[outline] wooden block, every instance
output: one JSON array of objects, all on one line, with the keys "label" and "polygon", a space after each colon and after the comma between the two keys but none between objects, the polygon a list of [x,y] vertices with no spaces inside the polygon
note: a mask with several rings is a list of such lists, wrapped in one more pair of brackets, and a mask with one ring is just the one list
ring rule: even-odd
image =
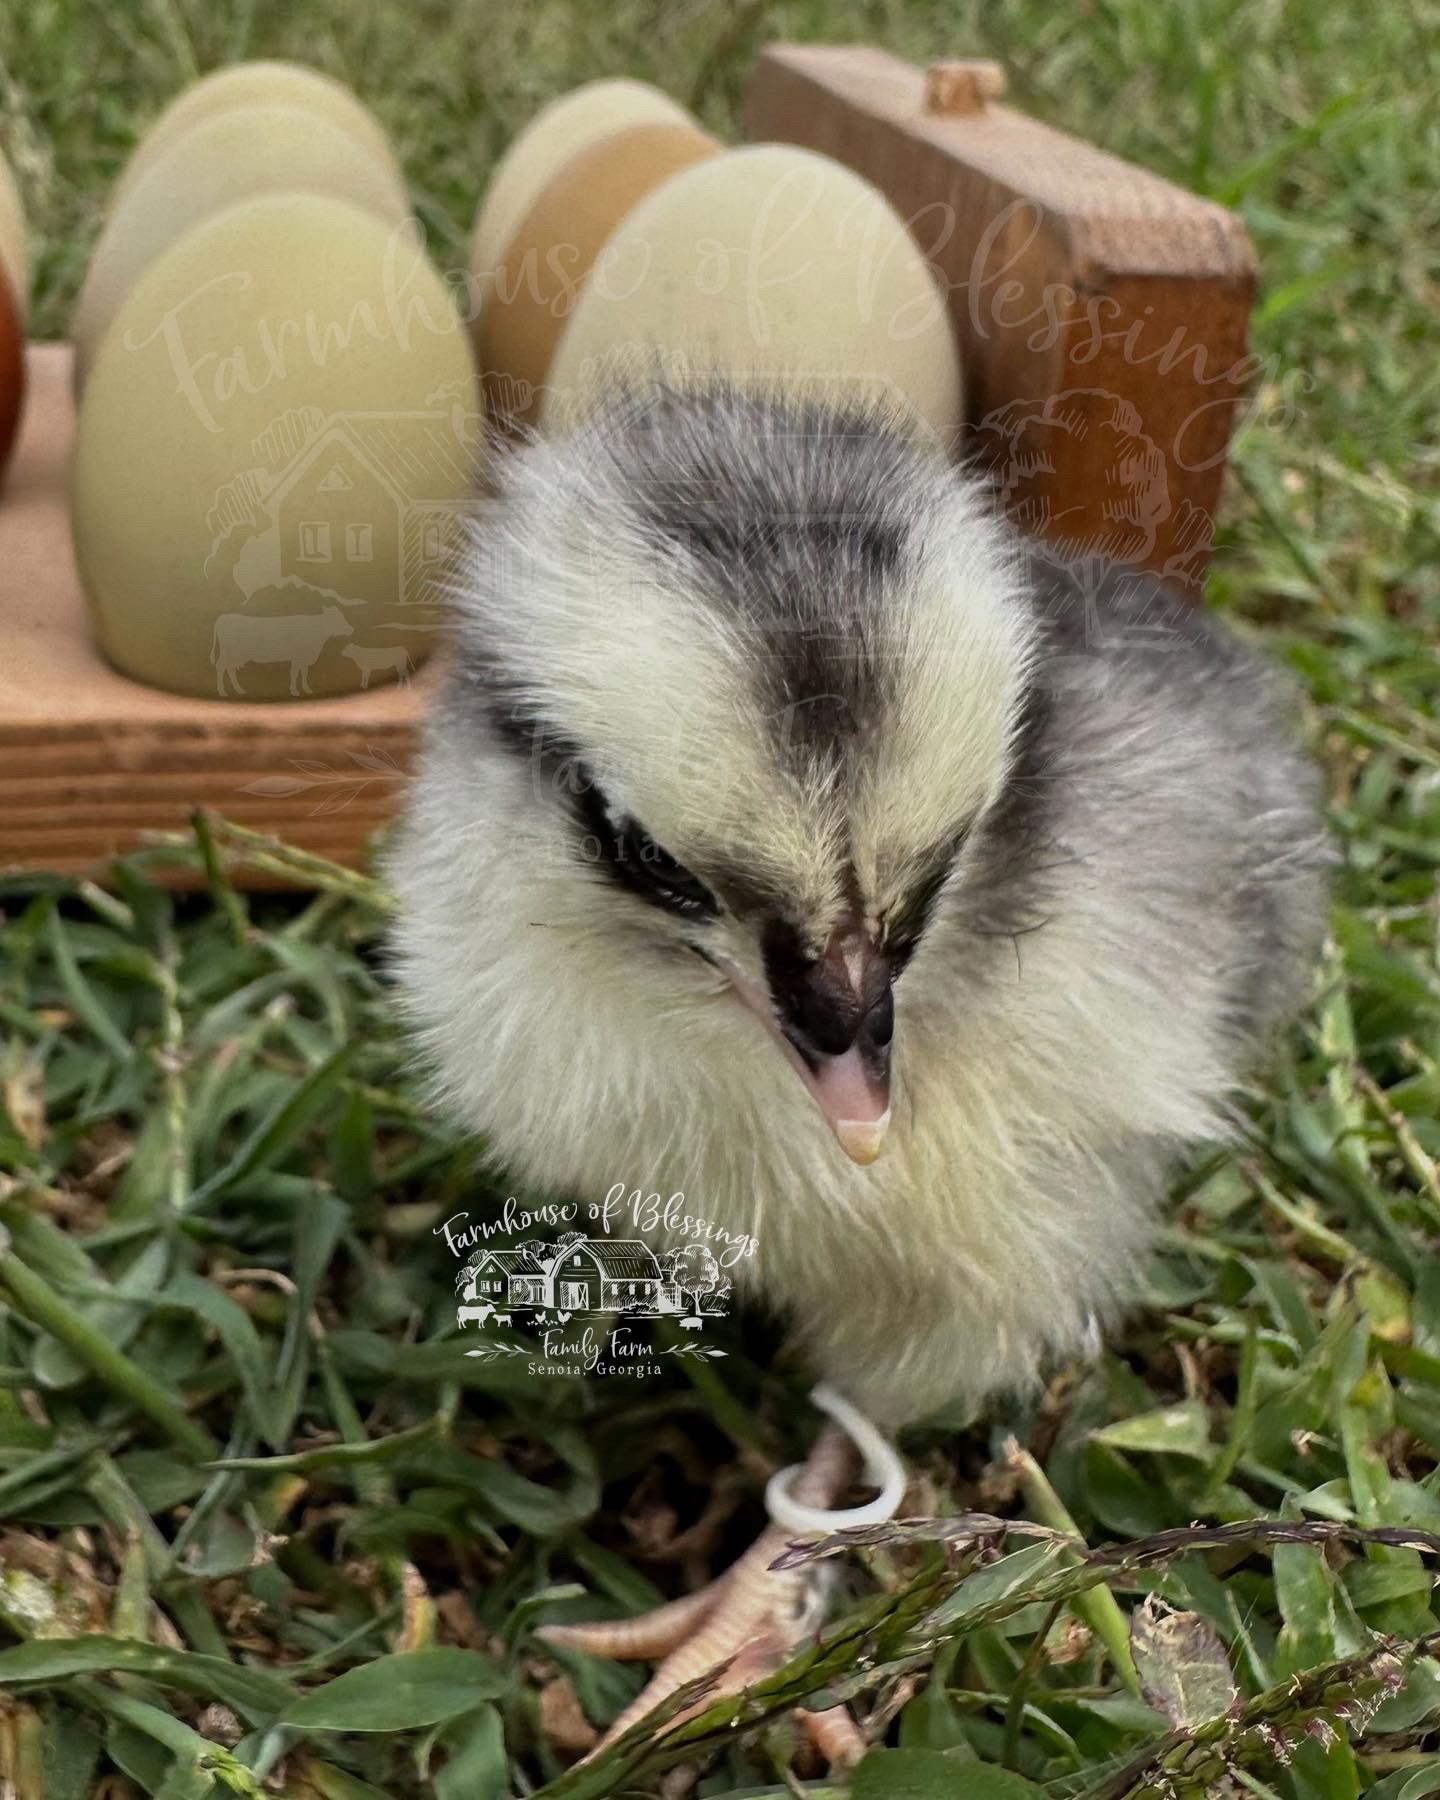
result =
[{"label": "wooden block", "polygon": [[199,805],[338,861],[359,863],[370,834],[396,810],[422,710],[438,676],[433,662],[412,682],[336,698],[266,703],[185,698],[134,682],[112,669],[96,651],[72,554],[69,521],[69,467],[74,431],[68,346],[41,343],[28,352],[30,392],[21,434],[0,505],[0,866],[0,873],[31,869],[101,877],[110,858],[145,842],[149,832],[186,829],[191,812]]},{"label": "wooden block", "polygon": [[[874,182],[906,219],[946,286],[966,368],[971,451],[988,462],[1018,518],[1068,545],[1143,563],[1193,586],[1202,579],[1235,401],[1249,372],[1243,351],[1255,266],[1242,225],[1223,209],[994,102],[1003,77],[993,63],[939,63],[926,74],[876,50],[773,47],[762,55],[745,97],[748,135],[828,152]],[[361,862],[369,835],[395,813],[436,664],[411,683],[338,698],[267,704],[182,698],[121,677],[96,652],[70,546],[69,467],[74,432],[68,347],[41,344],[28,350],[29,401],[0,509],[0,868],[103,876],[108,861],[158,830],[183,830],[197,805],[344,863]]]},{"label": "wooden block", "polygon": [[1244,225],[1228,210],[993,101],[1001,80],[996,64],[941,63],[927,73],[876,49],[775,45],[763,52],[746,88],[745,125],[749,138],[793,142],[835,157],[877,185],[909,224],[946,289],[965,367],[970,451],[992,472],[1014,517],[1073,550],[1142,564],[1196,591],[1204,574],[1236,402],[1253,370],[1245,348],[1256,266]]}]

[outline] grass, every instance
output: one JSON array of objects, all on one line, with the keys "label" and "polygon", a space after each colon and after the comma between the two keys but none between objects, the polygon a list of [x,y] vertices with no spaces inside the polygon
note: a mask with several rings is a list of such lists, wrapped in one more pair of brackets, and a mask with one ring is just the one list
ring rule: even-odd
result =
[{"label": "grass", "polygon": [[[1422,0],[1349,9],[1282,0],[901,5],[895,0],[756,0],[732,9],[631,0],[479,6],[0,0],[0,134],[22,177],[38,239],[37,330],[61,332],[110,181],[147,118],[192,73],[243,55],[298,55],[352,80],[394,133],[439,260],[455,264],[488,163],[539,100],[601,70],[656,78],[728,131],[753,50],[772,35],[871,39],[918,58],[956,50],[1001,57],[1021,103],[1240,208],[1265,269],[1255,335],[1266,369],[1238,442],[1210,598],[1297,670],[1345,859],[1315,1005],[1249,1099],[1245,1141],[1187,1171],[1128,1332],[1023,1415],[937,1422],[906,1442],[932,1528],[884,1533],[844,1561],[834,1634],[749,1697],[707,1711],[685,1733],[715,1751],[701,1794],[836,1794],[804,1761],[786,1706],[818,1690],[853,1695],[878,1745],[853,1782],[859,1800],[1243,1794],[1282,1800],[1417,1800],[1440,1789],[1433,1536],[1440,1528],[1440,784],[1436,302],[1440,299],[1440,9]],[[59,881],[7,885],[0,960],[0,1642],[0,1792],[48,1797],[277,1792],[313,1800],[389,1795],[660,1794],[680,1750],[644,1731],[597,1775],[564,1773],[578,1743],[636,1691],[634,1671],[541,1649],[530,1628],[544,1617],[628,1609],[696,1582],[757,1525],[762,1476],[809,1428],[802,1383],[758,1320],[732,1325],[723,1362],[645,1380],[540,1380],[456,1353],[450,1259],[434,1228],[484,1189],[472,1151],[421,1106],[374,957],[385,896],[338,871],[302,906],[233,892],[223,834],[170,852],[208,873],[208,894],[176,904],[151,878],[157,853],[122,865],[109,892]],[[1133,1653],[1149,1704],[1126,1686]]]}]

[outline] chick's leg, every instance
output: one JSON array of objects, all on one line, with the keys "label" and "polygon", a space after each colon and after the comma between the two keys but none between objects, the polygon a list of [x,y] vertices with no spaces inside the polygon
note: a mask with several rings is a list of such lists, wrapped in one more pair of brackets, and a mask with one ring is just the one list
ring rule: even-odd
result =
[{"label": "chick's leg", "polygon": [[[903,1485],[898,1463],[885,1446],[888,1462],[879,1468],[871,1447],[881,1439],[867,1426],[867,1472],[883,1487],[880,1499],[863,1508],[833,1513],[834,1501],[856,1475],[860,1459],[850,1433],[858,1416],[824,1389],[816,1397],[826,1410],[845,1417],[850,1430],[832,1424],[821,1433],[804,1464],[772,1480],[767,1500],[775,1520],[725,1575],[698,1592],[634,1619],[602,1624],[541,1627],[539,1635],[553,1644],[628,1660],[663,1654],[663,1660],[642,1693],[622,1712],[590,1755],[595,1755],[684,1684],[712,1670],[717,1678],[705,1698],[737,1691],[773,1671],[823,1615],[823,1571],[813,1566],[779,1570],[771,1566],[800,1532],[871,1520],[894,1513]],[[853,1760],[863,1746],[849,1715],[838,1708],[822,1713],[801,1713],[802,1722],[831,1764]],[[704,1699],[678,1717],[686,1718],[706,1704]]]}]

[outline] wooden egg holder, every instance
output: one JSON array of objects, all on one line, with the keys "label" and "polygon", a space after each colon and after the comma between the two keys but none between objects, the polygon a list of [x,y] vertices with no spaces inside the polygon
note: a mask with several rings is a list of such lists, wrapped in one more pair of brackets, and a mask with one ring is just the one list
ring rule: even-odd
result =
[{"label": "wooden egg holder", "polygon": [[[910,225],[947,290],[966,372],[970,451],[994,470],[1014,514],[1053,539],[1137,561],[1197,590],[1203,575],[1235,407],[1249,373],[1245,336],[1256,271],[1243,225],[1222,208],[993,101],[1002,83],[994,64],[948,62],[924,73],[876,49],[779,46],[764,51],[747,86],[744,127],[750,140],[790,142],[830,154],[876,184]],[[129,681],[95,652],[71,549],[67,493],[74,425],[67,346],[31,345],[28,409],[0,503],[0,868],[103,876],[108,860],[157,832],[182,829],[197,806],[340,862],[360,863],[371,834],[394,813],[435,674],[341,698],[266,704],[184,698]]]}]

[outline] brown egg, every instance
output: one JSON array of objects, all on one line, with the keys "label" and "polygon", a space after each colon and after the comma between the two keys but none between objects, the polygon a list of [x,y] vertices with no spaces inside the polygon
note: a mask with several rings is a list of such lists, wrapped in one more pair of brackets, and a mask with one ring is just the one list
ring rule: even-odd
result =
[{"label": "brown egg", "polygon": [[408,199],[390,164],[374,155],[351,134],[305,108],[293,106],[235,106],[192,123],[149,158],[146,167],[115,202],[97,244],[72,319],[77,391],[82,387],[101,338],[140,274],[193,225],[228,205],[267,193],[312,192],[355,204],[394,226],[409,219]]},{"label": "brown egg", "polygon": [[21,311],[5,270],[0,267],[0,479],[4,473],[17,435],[25,391],[24,326]]},{"label": "brown egg", "polygon": [[872,397],[904,414],[939,441],[949,443],[961,420],[960,369],[945,296],[904,224],[877,189],[831,159],[787,146],[751,146],[730,151],[677,173],[639,202],[615,231],[579,298],[553,358],[539,421],[548,430],[585,409],[618,383],[646,379],[661,366],[674,375],[707,370],[832,395]]},{"label": "brown egg", "polygon": [[408,243],[370,214],[334,199],[294,194],[247,201],[204,220],[160,256],[137,281],[100,345],[80,410],[74,470],[73,524],[77,558],[102,650],[124,673],[154,685],[209,698],[271,699],[337,693],[406,677],[432,646],[471,516],[481,418],[468,338],[447,289],[413,238]]},{"label": "brown egg", "polygon": [[4,156],[0,153],[0,272],[7,277],[15,300],[23,317],[28,309],[30,275],[25,218],[18,186]]},{"label": "brown egg", "polygon": [[694,124],[683,108],[660,90],[638,81],[621,79],[590,82],[543,108],[513,141],[491,178],[478,213],[472,239],[470,270],[480,292],[501,260],[512,237],[538,196],[571,158],[603,138],[638,124]]},{"label": "brown egg", "polygon": [[642,197],[681,170],[721,153],[721,145],[689,122],[669,120],[632,126],[593,143],[569,159],[535,199],[511,237],[478,325],[477,348],[490,414],[523,423],[534,417],[554,351],[597,259],[616,228]]},{"label": "brown egg", "polygon": [[152,160],[192,127],[232,108],[259,105],[299,106],[351,136],[387,168],[398,185],[404,182],[385,133],[371,113],[344,84],[303,65],[271,60],[258,60],[233,65],[209,74],[182,91],[150,126],[119,177],[112,195],[112,205],[147,169]]}]

